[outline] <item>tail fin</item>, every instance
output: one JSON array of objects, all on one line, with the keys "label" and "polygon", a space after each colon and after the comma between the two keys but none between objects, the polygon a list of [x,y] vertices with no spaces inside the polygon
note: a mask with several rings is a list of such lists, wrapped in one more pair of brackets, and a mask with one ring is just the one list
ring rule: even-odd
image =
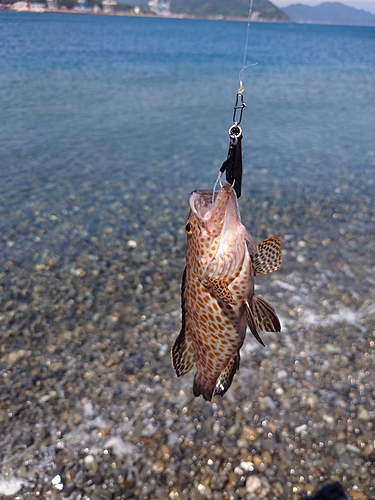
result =
[{"label": "tail fin", "polygon": [[204,383],[199,380],[199,370],[195,375],[193,389],[194,396],[199,397],[197,396],[202,395],[206,400],[211,401],[213,395],[223,396],[227,391],[232,384],[233,378],[236,372],[239,368],[240,360],[240,354],[238,353],[233,357],[231,358],[226,366],[222,371],[217,380],[214,386],[208,388]]},{"label": "tail fin", "polygon": [[193,393],[195,397],[202,395],[206,400],[211,401],[213,393],[215,387],[206,387],[199,381],[198,376],[199,378],[198,371],[195,375],[193,387]]}]

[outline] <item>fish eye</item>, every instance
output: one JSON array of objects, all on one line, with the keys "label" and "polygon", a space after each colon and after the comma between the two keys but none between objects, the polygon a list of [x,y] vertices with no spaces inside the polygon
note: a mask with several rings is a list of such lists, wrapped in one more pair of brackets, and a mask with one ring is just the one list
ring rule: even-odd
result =
[{"label": "fish eye", "polygon": [[192,224],[190,220],[188,220],[185,225],[185,230],[188,235],[191,235],[192,233]]}]

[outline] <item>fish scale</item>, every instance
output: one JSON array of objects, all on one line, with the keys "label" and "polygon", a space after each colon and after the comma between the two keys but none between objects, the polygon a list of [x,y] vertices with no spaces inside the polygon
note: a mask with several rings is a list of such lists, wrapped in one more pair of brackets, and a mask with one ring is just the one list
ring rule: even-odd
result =
[{"label": "fish scale", "polygon": [[240,363],[240,350],[243,344],[248,326],[257,340],[264,345],[258,330],[273,331],[280,331],[280,324],[273,307],[264,299],[254,294],[254,276],[276,271],[281,263],[281,239],[276,237],[269,238],[256,247],[251,236],[241,222],[236,195],[230,184],[223,186],[219,192],[210,190],[196,190],[189,196],[190,212],[185,227],[187,233],[186,266],[183,277],[181,294],[182,314],[182,323],[181,330],[172,348],[172,362],[177,375],[181,376],[196,367],[193,390],[195,396],[203,395],[204,399],[211,400],[213,395],[224,395],[230,386]]}]

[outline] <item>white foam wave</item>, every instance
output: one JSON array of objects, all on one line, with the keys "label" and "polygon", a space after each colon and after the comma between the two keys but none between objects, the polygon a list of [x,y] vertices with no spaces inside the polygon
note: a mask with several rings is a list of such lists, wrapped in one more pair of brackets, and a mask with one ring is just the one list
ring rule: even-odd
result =
[{"label": "white foam wave", "polygon": [[20,491],[24,483],[22,479],[17,478],[13,477],[6,478],[2,476],[0,476],[0,494],[8,496],[14,495]]}]

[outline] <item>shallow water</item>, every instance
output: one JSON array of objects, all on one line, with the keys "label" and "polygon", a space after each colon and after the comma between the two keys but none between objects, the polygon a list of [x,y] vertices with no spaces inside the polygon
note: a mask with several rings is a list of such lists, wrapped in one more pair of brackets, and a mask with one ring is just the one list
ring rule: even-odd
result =
[{"label": "shallow water", "polygon": [[263,335],[268,348],[262,350],[249,338],[243,349],[240,373],[227,397],[212,404],[191,400],[192,376],[175,380],[168,353],[179,328],[179,286],[184,263],[185,225],[190,190],[212,186],[226,154],[246,28],[246,23],[0,12],[0,151],[1,375],[1,479],[14,478],[20,495],[46,494],[57,469],[63,474],[66,496],[95,494],[100,498],[219,498],[226,490],[230,498],[245,498],[255,475],[260,481],[258,498],[294,498],[301,491],[312,491],[328,480],[340,480],[347,490],[374,496],[374,356],[375,214],[373,193],[375,177],[375,28],[276,24],[251,24],[248,63],[259,63],[246,70],[245,86],[243,195],[239,202],[243,221],[257,242],[273,234],[283,237],[284,261],[278,273],[258,279],[258,289],[276,308],[284,326],[280,336]]}]

